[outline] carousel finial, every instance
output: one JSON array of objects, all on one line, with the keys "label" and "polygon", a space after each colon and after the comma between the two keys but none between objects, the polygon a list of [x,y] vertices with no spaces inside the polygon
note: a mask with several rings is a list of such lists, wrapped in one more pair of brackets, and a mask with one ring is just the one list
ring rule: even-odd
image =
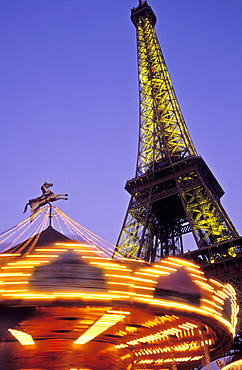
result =
[{"label": "carousel finial", "polygon": [[[26,212],[28,205],[31,207],[31,216],[33,216],[39,209],[41,207],[47,204],[48,203],[56,201],[61,199],[65,200],[69,199],[67,198],[68,194],[54,194],[49,188],[53,186],[53,183],[49,183],[45,182],[41,187],[42,195],[36,198],[32,199],[29,200],[24,209],[24,213]],[[50,208],[50,227],[51,225],[51,210]]]}]

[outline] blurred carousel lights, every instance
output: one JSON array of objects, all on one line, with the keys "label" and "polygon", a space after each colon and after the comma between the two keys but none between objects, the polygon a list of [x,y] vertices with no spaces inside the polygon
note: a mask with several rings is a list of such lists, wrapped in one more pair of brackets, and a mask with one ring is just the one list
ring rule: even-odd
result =
[{"label": "blurred carousel lights", "polygon": [[[111,252],[106,243],[93,234],[79,227],[79,242],[71,240],[54,242],[42,245],[40,241],[46,230],[39,234],[39,240],[31,238],[0,254],[0,304],[5,314],[0,320],[4,320],[9,309],[23,312],[23,317],[11,321],[6,335],[13,337],[26,349],[34,347],[37,355],[54,340],[61,346],[60,353],[78,352],[82,347],[82,353],[88,353],[81,366],[76,363],[70,364],[73,368],[84,369],[96,369],[94,363],[103,363],[108,368],[108,361],[112,362],[117,355],[119,359],[119,365],[123,369],[141,369],[145,367],[149,369],[186,368],[188,361],[191,368],[201,363],[202,358],[209,362],[209,354],[214,358],[230,347],[235,333],[238,309],[235,291],[231,285],[221,283],[214,279],[207,279],[199,267],[193,263],[174,257],[165,258],[152,265],[139,260],[122,259],[115,261],[110,258]],[[104,346],[104,350],[93,349],[94,343]],[[59,353],[53,344],[55,353]],[[88,355],[89,347],[92,355]],[[49,324],[43,325],[42,320]]]},{"label": "blurred carousel lights", "polygon": [[8,329],[11,334],[23,345],[34,345],[35,343],[31,335],[28,334],[24,332],[17,330],[12,329]]},{"label": "blurred carousel lights", "polygon": [[[168,257],[152,265],[140,261],[125,259],[114,261],[109,257],[110,253],[98,244],[96,240],[89,238],[89,243],[68,241],[41,246],[33,244],[27,249],[11,248],[1,254],[0,285],[0,302],[2,306],[32,307],[53,315],[52,309],[57,303],[64,308],[68,319],[70,307],[88,308],[84,315],[77,310],[77,322],[72,328],[71,344],[74,352],[81,346],[87,346],[96,340],[112,342],[113,351],[129,350],[133,353],[133,369],[141,369],[145,366],[151,369],[165,369],[169,366],[182,368],[187,362],[197,364],[204,356],[207,360],[209,349],[212,356],[219,353],[223,341],[225,349],[230,345],[235,334],[238,309],[235,292],[232,286],[212,279],[207,279],[198,266],[190,262],[177,258]],[[8,331],[26,348],[34,344],[38,347],[40,338],[35,334],[39,331],[33,326],[38,324],[34,322],[30,325],[18,323],[18,329],[11,327]],[[126,359],[129,354],[124,353],[121,357]],[[69,342],[62,337],[63,343]],[[47,331],[44,336],[51,336]],[[30,316],[27,322],[32,322]]]}]

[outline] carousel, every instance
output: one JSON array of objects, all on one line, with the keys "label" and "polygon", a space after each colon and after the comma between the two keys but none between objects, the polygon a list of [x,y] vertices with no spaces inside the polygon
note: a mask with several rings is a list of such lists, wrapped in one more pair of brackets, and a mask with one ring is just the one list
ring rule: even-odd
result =
[{"label": "carousel", "polygon": [[112,260],[113,246],[68,217],[57,208],[52,206],[49,199],[42,209],[32,201],[32,216],[0,236],[1,249],[0,258],[0,314],[1,348],[0,361],[2,370],[93,370],[189,369],[208,364],[211,360],[222,356],[230,347],[235,335],[238,309],[235,292],[231,284],[224,284],[214,279],[208,279],[197,265],[177,257],[167,257],[153,264],[149,264],[139,259],[122,258],[118,260]]}]

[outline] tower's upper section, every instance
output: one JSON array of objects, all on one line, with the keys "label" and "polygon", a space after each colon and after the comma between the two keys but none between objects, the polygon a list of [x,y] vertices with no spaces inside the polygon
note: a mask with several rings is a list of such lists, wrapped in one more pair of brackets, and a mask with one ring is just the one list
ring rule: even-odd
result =
[{"label": "tower's upper section", "polygon": [[131,19],[136,28],[137,34],[137,43],[139,86],[140,108],[140,126],[138,155],[136,171],[136,177],[157,169],[164,165],[168,165],[183,159],[188,156],[197,155],[194,145],[188,131],[177,100],[168,71],[157,37],[154,27],[156,21],[156,17],[153,11],[146,1],[140,0],[138,7],[131,9]]},{"label": "tower's upper section", "polygon": [[139,18],[141,17],[144,18],[148,18],[153,27],[156,23],[156,17],[153,11],[150,6],[149,6],[147,1],[146,1],[142,3],[142,0],[139,0],[140,4],[137,8],[133,8],[131,11],[131,19],[135,26],[139,22]]}]

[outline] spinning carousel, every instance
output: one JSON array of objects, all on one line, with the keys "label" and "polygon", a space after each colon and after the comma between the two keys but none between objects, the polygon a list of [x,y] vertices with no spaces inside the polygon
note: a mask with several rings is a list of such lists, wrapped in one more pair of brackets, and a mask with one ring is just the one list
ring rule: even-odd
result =
[{"label": "spinning carousel", "polygon": [[189,369],[206,364],[224,354],[231,345],[235,334],[238,310],[235,292],[232,286],[206,277],[198,266],[183,259],[172,257],[165,258],[154,264],[148,264],[139,259],[123,258],[119,260],[112,260],[113,246],[72,220],[57,208],[49,205],[35,212],[32,216],[1,236],[0,243],[5,246],[0,255],[0,328],[2,341],[0,360],[2,370],[49,370],[152,369]]}]

